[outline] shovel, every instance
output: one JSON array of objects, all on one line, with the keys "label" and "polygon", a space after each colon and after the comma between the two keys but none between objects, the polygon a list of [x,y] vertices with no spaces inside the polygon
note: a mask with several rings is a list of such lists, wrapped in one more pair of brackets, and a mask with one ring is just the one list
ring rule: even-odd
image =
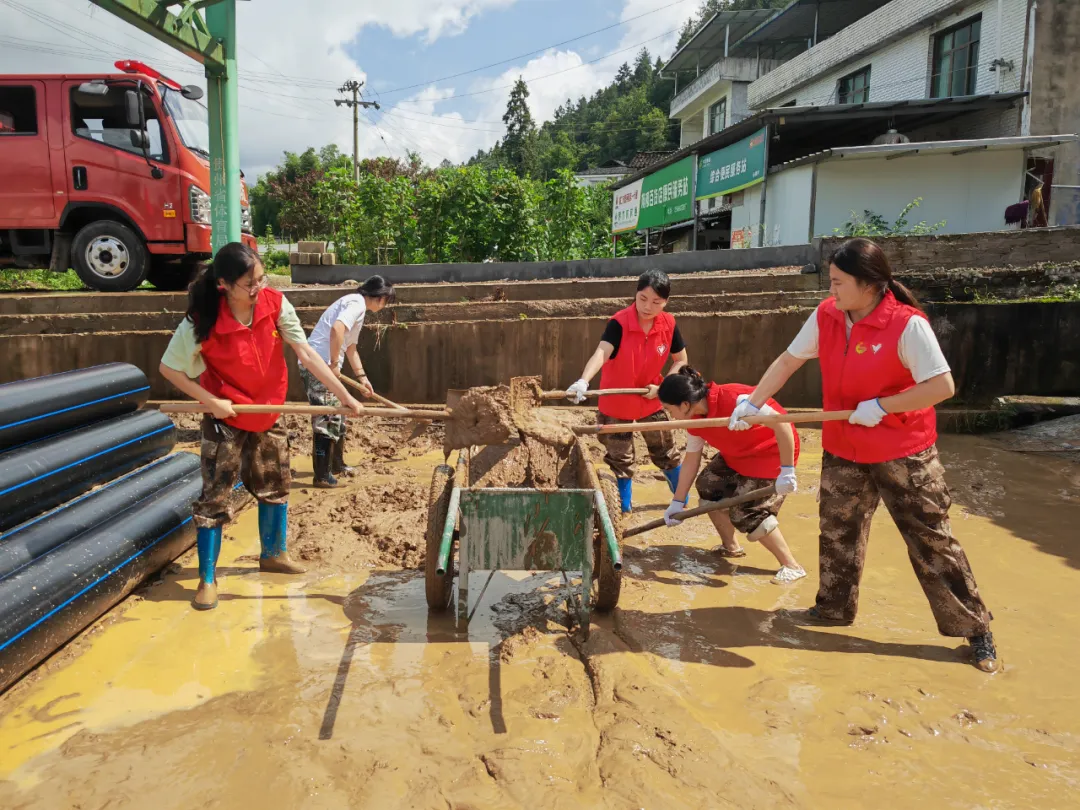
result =
[{"label": "shovel", "polygon": [[389,407],[402,411],[409,410],[402,406],[374,392],[369,394],[365,393],[363,389],[358,382],[344,376],[338,378],[346,385],[361,393],[365,397],[373,399]]},{"label": "shovel", "polygon": [[[357,416],[352,410],[343,407],[325,406],[315,406],[304,403],[285,403],[281,404],[234,404],[233,409],[236,414],[255,413],[277,413],[301,415],[334,415]],[[443,420],[451,418],[449,411],[427,410],[412,410],[400,408],[363,408],[360,416],[399,417],[427,420]],[[159,405],[159,411],[163,413],[209,413],[211,409],[199,402],[164,402]]]},{"label": "shovel", "polygon": [[[761,500],[776,494],[775,486],[769,486],[737,496],[676,513],[673,517],[679,520],[683,520],[746,503]],[[649,531],[666,526],[665,520],[660,518],[625,531],[622,537],[626,538],[642,534]]]},{"label": "shovel", "polygon": [[[541,386],[541,377],[536,376],[511,377],[509,402],[511,409],[533,408],[538,407],[545,401],[559,400],[566,398],[566,391],[542,391]],[[616,388],[614,389],[590,390],[585,392],[585,396],[592,397],[607,395],[647,395],[649,388]]]}]

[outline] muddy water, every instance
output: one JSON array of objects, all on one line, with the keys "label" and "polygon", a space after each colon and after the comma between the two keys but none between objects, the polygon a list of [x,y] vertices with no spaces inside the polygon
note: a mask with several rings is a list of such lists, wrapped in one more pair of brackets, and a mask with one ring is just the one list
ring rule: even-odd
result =
[{"label": "muddy water", "polygon": [[[882,509],[874,521],[859,619],[852,628],[799,628],[784,611],[811,603],[817,579],[815,493],[821,454],[811,433],[800,465],[801,487],[780,513],[785,534],[811,576],[789,589],[768,584],[776,564],[762,548],[733,564],[711,553],[718,540],[704,519],[628,542],[622,600],[614,615],[595,617],[589,641],[567,632],[568,614],[558,581],[544,574],[497,574],[466,635],[425,610],[422,579],[413,571],[312,572],[298,579],[258,574],[244,557],[257,549],[253,511],[240,517],[223,552],[222,605],[207,615],[187,608],[195,580],[193,560],[0,700],[0,808],[126,807],[407,808],[1018,807],[1060,808],[1080,806],[1080,646],[1074,643],[1080,624],[1080,466],[1005,452],[987,440],[949,437],[941,445],[958,505],[953,519],[994,617],[1004,671],[988,677],[967,664],[963,645],[938,636],[898,535]],[[635,522],[655,518],[668,501],[666,487],[646,473],[638,483]],[[394,463],[423,477],[442,456],[437,453]]]}]

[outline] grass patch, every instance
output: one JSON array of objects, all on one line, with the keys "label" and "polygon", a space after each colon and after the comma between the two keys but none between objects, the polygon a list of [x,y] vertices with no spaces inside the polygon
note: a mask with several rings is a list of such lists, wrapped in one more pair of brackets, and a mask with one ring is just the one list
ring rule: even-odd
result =
[{"label": "grass patch", "polygon": [[57,273],[42,269],[35,270],[0,270],[0,291],[81,291],[87,289],[74,271],[70,270],[65,273]]}]

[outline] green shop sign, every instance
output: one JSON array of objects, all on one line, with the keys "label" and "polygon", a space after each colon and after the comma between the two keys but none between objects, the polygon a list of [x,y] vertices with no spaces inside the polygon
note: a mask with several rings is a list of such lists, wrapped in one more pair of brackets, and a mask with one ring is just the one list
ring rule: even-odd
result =
[{"label": "green shop sign", "polygon": [[696,199],[701,200],[733,193],[764,181],[766,167],[767,129],[762,129],[754,134],[734,144],[701,157],[698,166]]},{"label": "green shop sign", "polygon": [[693,219],[692,180],[694,157],[689,157],[656,172],[635,183],[615,191],[613,197],[612,229],[615,233],[660,227]]}]

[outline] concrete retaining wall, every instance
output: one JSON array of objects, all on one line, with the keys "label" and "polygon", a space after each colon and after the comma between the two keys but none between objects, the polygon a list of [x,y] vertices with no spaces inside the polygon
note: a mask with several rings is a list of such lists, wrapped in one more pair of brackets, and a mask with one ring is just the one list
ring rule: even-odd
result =
[{"label": "concrete retaining wall", "polygon": [[[576,378],[602,333],[606,317],[493,320],[462,323],[430,322],[364,329],[360,351],[377,390],[393,399],[408,402],[443,402],[446,389],[507,382],[514,375],[541,374],[547,387],[563,387]],[[959,304],[932,305],[929,314],[958,380],[958,401],[984,405],[996,396],[1011,394],[1066,396],[1080,394],[1080,304],[1029,304],[989,305]],[[131,362],[149,373],[153,399],[180,398],[156,372],[171,334],[170,330],[120,333],[0,336],[0,383],[114,361]],[[755,382],[796,333],[812,309],[804,308],[781,311],[679,316],[679,326],[688,344],[692,363],[706,375],[717,380]],[[786,405],[811,407],[820,404],[820,384],[815,363],[809,363],[786,387],[780,399]],[[292,359],[291,400],[304,400]]]},{"label": "concrete retaining wall", "polygon": [[506,262],[443,264],[314,267],[298,265],[292,267],[292,282],[300,284],[324,284],[361,281],[375,274],[381,275],[392,283],[471,282],[508,280],[517,281],[552,279],[636,277],[646,270],[655,267],[671,275],[706,272],[748,270],[790,266],[801,266],[816,263],[819,250],[815,244],[808,244],[736,250],[685,252],[645,257],[611,258],[558,262]]},{"label": "concrete retaining wall", "polygon": [[[874,239],[884,250],[898,275],[942,268],[976,268],[1035,265],[1042,262],[1067,263],[1076,261],[1080,255],[1080,227],[1046,228],[943,235],[889,237]],[[836,237],[819,239],[819,249],[814,261],[820,268],[827,268],[830,255],[846,240]]]}]

